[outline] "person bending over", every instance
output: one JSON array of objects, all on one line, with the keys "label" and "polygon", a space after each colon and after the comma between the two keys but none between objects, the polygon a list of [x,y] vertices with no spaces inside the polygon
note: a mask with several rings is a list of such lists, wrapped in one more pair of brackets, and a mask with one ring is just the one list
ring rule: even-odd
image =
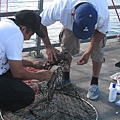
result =
[{"label": "person bending over", "polygon": [[[42,38],[43,41],[45,45],[47,56],[48,54],[48,60],[52,62],[53,58],[57,59],[56,54],[57,50],[51,45],[47,30],[47,26],[48,26],[55,23],[57,21],[61,21],[59,22],[63,25],[63,29],[60,35],[61,45],[62,51],[64,52],[68,51],[72,55],[78,54],[80,49],[80,39],[84,40],[85,39],[90,38],[90,43],[87,49],[76,63],[78,64],[76,65],[83,65],[87,63],[91,55],[92,61],[92,77],[89,89],[88,90],[87,98],[92,99],[97,99],[99,95],[98,82],[98,80],[103,60],[104,56],[104,49],[106,42],[106,35],[107,33],[110,29],[110,22],[108,9],[108,5],[106,0],[58,0],[54,0],[52,4],[45,9],[44,9],[40,15],[42,19],[41,18],[41,23],[42,23],[40,27],[43,32],[44,32],[45,36],[46,37]],[[68,81],[63,83],[71,83],[70,74],[70,66],[69,69],[65,70],[63,76],[64,74],[64,81]],[[72,57],[71,60],[72,62]]]},{"label": "person bending over", "polygon": [[[29,40],[31,36],[35,33],[40,37],[44,38],[44,35],[40,29],[39,27],[41,23],[41,19],[39,15],[37,15],[34,11],[30,10],[23,10],[16,13],[13,18],[4,19],[4,20],[0,22],[0,109],[7,111],[15,112],[16,111],[27,106],[28,106],[34,101],[35,97],[35,93],[33,89],[23,82],[23,80],[28,80],[35,79],[40,81],[49,81],[52,75],[52,73],[48,70],[43,70],[43,68],[44,62],[41,61],[37,62],[33,62],[28,60],[22,59],[22,55],[23,45],[24,40]],[[25,66],[32,67],[37,69],[41,69],[36,72],[31,72],[24,68],[27,67]]]}]

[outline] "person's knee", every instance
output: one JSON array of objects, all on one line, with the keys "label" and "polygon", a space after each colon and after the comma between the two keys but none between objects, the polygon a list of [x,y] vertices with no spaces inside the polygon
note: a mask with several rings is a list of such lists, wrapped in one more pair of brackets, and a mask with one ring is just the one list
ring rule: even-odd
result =
[{"label": "person's knee", "polygon": [[25,92],[21,95],[18,93],[18,96],[15,97],[17,98],[13,97],[13,100],[7,100],[5,99],[4,101],[0,101],[0,109],[4,110],[5,111],[9,111],[14,112],[22,108],[24,108],[28,106],[34,102],[35,98],[35,94],[34,90],[30,88],[29,90]]},{"label": "person's knee", "polygon": [[96,62],[103,62],[104,60],[104,51],[99,51],[95,50],[97,51],[93,51],[91,55],[91,59]]},{"label": "person's knee", "polygon": [[28,95],[26,101],[27,104],[29,105],[33,103],[35,99],[35,92],[36,91],[32,90],[31,91]]}]

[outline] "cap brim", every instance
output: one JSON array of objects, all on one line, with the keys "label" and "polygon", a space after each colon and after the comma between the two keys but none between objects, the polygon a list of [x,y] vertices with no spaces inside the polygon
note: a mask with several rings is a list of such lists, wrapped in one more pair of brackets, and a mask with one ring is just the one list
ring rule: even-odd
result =
[{"label": "cap brim", "polygon": [[73,26],[73,32],[75,37],[79,39],[87,39],[91,37],[94,31],[94,28],[90,28],[89,32],[80,30],[79,28],[75,23],[74,21]]},{"label": "cap brim", "polygon": [[45,37],[44,33],[40,30],[34,30],[34,31],[39,37],[44,38]]}]

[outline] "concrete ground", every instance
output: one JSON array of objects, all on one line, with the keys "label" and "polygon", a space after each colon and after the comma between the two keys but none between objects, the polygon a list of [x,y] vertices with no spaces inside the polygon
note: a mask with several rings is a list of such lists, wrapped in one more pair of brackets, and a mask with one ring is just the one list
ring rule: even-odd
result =
[{"label": "concrete ground", "polygon": [[[115,63],[120,61],[120,41],[119,43],[117,39],[109,39],[107,42],[107,44],[105,50],[105,63],[103,63],[100,75],[99,82],[99,90],[100,90],[99,94],[99,98],[97,100],[91,101],[93,100],[87,100],[97,109],[99,116],[99,120],[119,120],[120,118],[120,106],[119,106],[114,103],[119,100],[120,100],[120,96],[118,93],[117,96],[116,101],[112,103],[111,104],[108,100],[109,92],[109,86],[111,82],[115,82],[116,84],[116,81],[114,81],[109,77],[112,75],[118,72],[120,72],[120,68],[116,67],[115,68]],[[82,55],[89,44],[90,43],[82,43],[81,45],[81,49],[80,54],[75,55],[73,58],[72,64],[71,67],[71,78],[74,84],[76,84],[76,85],[84,90],[86,94],[89,87],[90,82],[92,73],[92,68],[91,59],[88,60],[90,61],[86,64],[81,66],[76,65],[76,62],[81,56]],[[35,58],[24,53],[24,57],[28,59],[37,60],[44,60],[48,59],[46,57],[45,50],[42,50],[42,52],[44,56],[44,58]]]},{"label": "concrete ground", "polygon": [[[100,75],[99,82],[99,86],[100,94],[98,99],[94,101],[88,100],[93,106],[95,106],[98,111],[99,115],[99,120],[119,120],[120,118],[120,106],[115,105],[115,103],[117,101],[120,99],[120,95],[118,94],[115,102],[113,103],[111,103],[108,101],[109,91],[109,86],[111,82],[115,82],[116,84],[116,81],[114,81],[109,77],[112,75],[118,72],[120,72],[120,68],[115,67],[115,63],[119,61],[120,61],[120,42],[116,39],[112,39],[114,40],[108,40],[105,51],[105,63],[103,63]],[[73,58],[73,60],[71,68],[71,77],[74,83],[78,86],[86,91],[86,95],[90,83],[92,71],[91,58],[89,61],[86,65],[81,66],[77,66],[76,63],[76,62],[80,57],[84,51],[84,47],[85,49],[89,43],[85,44],[81,44],[81,48],[82,48],[81,54],[77,55]]]}]

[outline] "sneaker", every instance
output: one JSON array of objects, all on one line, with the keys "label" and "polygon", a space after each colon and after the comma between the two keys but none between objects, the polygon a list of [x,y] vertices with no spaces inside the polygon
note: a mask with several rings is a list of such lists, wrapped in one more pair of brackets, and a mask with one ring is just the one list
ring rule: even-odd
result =
[{"label": "sneaker", "polygon": [[71,84],[72,83],[71,79],[65,80],[63,78],[62,82],[58,82],[58,84],[56,84],[56,89],[59,90]]},{"label": "sneaker", "polygon": [[3,116],[3,112],[4,111],[0,110],[0,116],[1,120],[4,120]]},{"label": "sneaker", "polygon": [[99,94],[99,92],[98,85],[93,84],[93,85],[90,86],[88,90],[87,97],[88,98],[93,100],[98,98]]}]

